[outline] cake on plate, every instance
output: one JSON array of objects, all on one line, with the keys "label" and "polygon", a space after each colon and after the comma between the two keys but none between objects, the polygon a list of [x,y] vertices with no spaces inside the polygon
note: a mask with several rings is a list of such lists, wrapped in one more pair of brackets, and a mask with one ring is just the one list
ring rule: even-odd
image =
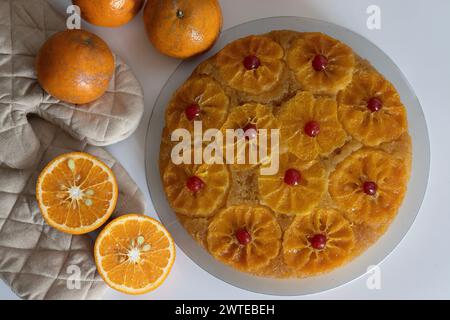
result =
[{"label": "cake on plate", "polygon": [[[348,45],[322,33],[305,33],[283,30],[261,35],[253,35],[231,42],[215,55],[200,64],[182,86],[175,92],[166,109],[165,128],[162,134],[160,152],[160,173],[167,199],[181,223],[197,242],[219,261],[241,271],[265,277],[307,277],[322,274],[344,265],[363,252],[383,235],[397,214],[405,194],[410,173],[412,153],[406,111],[394,86],[367,61],[358,56]],[[178,128],[195,135],[195,122],[201,122],[203,132],[213,128],[223,133],[240,129],[245,138],[224,142],[222,152],[229,144],[236,151],[231,159],[225,159],[226,152],[215,153],[225,161],[210,163],[173,163],[171,155],[177,142],[170,136]],[[270,175],[262,172],[269,165],[268,158],[249,162],[250,147],[260,148],[262,132],[276,130],[279,134],[278,144],[274,148],[269,136],[268,157],[277,157],[278,170]],[[236,157],[240,147],[244,152],[244,162],[240,164]],[[203,140],[199,148],[207,147]],[[193,158],[193,151],[187,157]]]}]

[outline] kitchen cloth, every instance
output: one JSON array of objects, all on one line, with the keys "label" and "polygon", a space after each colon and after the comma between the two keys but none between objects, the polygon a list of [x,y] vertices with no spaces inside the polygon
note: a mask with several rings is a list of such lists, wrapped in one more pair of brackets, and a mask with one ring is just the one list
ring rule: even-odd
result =
[{"label": "kitchen cloth", "polygon": [[65,18],[58,13],[44,0],[0,0],[0,165],[4,164],[10,167],[23,168],[30,166],[39,150],[39,142],[27,119],[28,115],[35,114],[63,128],[74,137],[93,145],[100,146],[110,145],[126,138],[134,132],[142,118],[144,106],[142,88],[128,66],[116,57],[115,74],[105,95],[90,104],[77,106],[59,101],[46,93],[36,81],[35,66],[35,58],[40,48],[48,37],[66,28]]},{"label": "kitchen cloth", "polygon": [[28,169],[17,169],[0,167],[0,276],[19,297],[29,299],[95,299],[101,297],[106,286],[98,275],[93,258],[93,238],[89,235],[77,236],[63,233],[47,225],[41,215],[35,197],[36,180],[40,172],[48,162],[60,154],[73,151],[84,151],[96,156],[113,169],[119,185],[119,195],[114,217],[119,213],[145,213],[145,201],[141,192],[123,168],[111,155],[101,148],[73,138],[60,128],[33,115],[29,121],[30,127],[35,131],[40,147],[35,159],[35,164]]},{"label": "kitchen cloth", "polygon": [[49,161],[60,154],[73,151],[86,151],[98,157],[111,167],[115,174],[119,185],[119,197],[114,215],[126,213],[145,213],[145,201],[142,193],[121,165],[107,152],[98,146],[108,145],[124,139],[133,133],[140,121],[144,108],[142,88],[127,65],[117,57],[115,73],[107,93],[93,103],[77,106],[61,102],[45,93],[37,82],[34,67],[35,56],[46,39],[54,33],[65,29],[65,18],[60,15],[44,0],[0,0],[0,277],[20,297],[26,299],[100,299],[106,287],[97,272],[93,258],[93,235],[74,236],[60,232],[47,225],[40,214],[35,197],[35,186],[38,174]]}]

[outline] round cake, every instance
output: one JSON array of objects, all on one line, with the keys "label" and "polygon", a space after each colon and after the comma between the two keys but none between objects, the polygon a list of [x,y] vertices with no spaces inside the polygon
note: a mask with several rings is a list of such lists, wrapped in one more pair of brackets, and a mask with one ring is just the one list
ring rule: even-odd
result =
[{"label": "round cake", "polygon": [[[349,46],[325,34],[283,30],[238,39],[198,66],[189,78],[174,94],[167,107],[160,151],[160,174],[168,202],[185,228],[200,245],[219,261],[241,271],[268,277],[308,277],[328,272],[347,263],[365,250],[382,236],[397,214],[405,194],[410,173],[412,152],[405,108],[394,86],[367,61],[356,55]],[[243,162],[216,150],[215,156],[221,156],[222,162],[195,161],[193,148],[186,156],[191,162],[172,161],[179,142],[173,134],[177,128],[196,137],[198,122],[204,135],[210,128],[223,133],[233,130],[244,134],[244,138],[223,142],[223,152],[228,147],[247,150]],[[262,141],[266,141],[268,158],[261,157],[248,162],[251,146],[262,149]],[[278,170],[269,174],[262,171],[269,168],[275,156]],[[263,132],[277,132],[277,145],[273,136],[262,140]],[[196,146],[205,151],[208,143],[202,140]]]}]

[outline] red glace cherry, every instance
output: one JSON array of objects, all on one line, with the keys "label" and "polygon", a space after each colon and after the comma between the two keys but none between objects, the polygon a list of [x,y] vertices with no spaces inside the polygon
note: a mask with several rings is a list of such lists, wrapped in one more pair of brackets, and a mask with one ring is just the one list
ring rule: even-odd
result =
[{"label": "red glace cherry", "polygon": [[326,236],[322,234],[316,234],[309,238],[308,239],[308,240],[313,248],[317,250],[321,250],[325,248],[327,240]]},{"label": "red glace cherry", "polygon": [[255,124],[248,123],[243,129],[245,138],[249,140],[252,139],[256,138],[258,133],[257,128]]},{"label": "red glace cherry", "polygon": [[291,168],[285,171],[284,180],[285,183],[291,186],[295,186],[299,184],[301,180],[301,175],[299,171]]},{"label": "red glace cherry", "polygon": [[253,70],[258,68],[261,64],[259,58],[253,55],[249,55],[244,58],[243,63],[244,67],[248,70]]},{"label": "red glace cherry", "polygon": [[375,182],[371,181],[365,181],[363,185],[363,190],[367,195],[374,196],[376,194],[377,190],[377,184]]},{"label": "red glace cherry", "polygon": [[313,58],[312,63],[313,68],[317,71],[321,71],[325,70],[328,65],[328,59],[324,56],[320,54],[318,54]]},{"label": "red glace cherry", "polygon": [[240,245],[246,245],[251,242],[251,236],[249,232],[247,230],[243,229],[238,229],[235,234],[236,237]]},{"label": "red glace cherry", "polygon": [[186,185],[189,190],[194,193],[198,192],[199,191],[203,188],[205,184],[201,179],[196,176],[191,176],[193,177],[188,178],[186,182]]},{"label": "red glace cherry", "polygon": [[199,105],[195,104],[191,104],[185,108],[185,113],[188,120],[191,121],[200,116],[201,111]]},{"label": "red glace cherry", "polygon": [[380,110],[382,108],[383,104],[383,103],[380,98],[375,97],[373,97],[368,100],[367,107],[371,112],[375,112]]},{"label": "red glace cherry", "polygon": [[314,121],[310,121],[305,125],[304,130],[305,134],[309,136],[310,137],[316,137],[320,132],[320,126],[318,122]]}]

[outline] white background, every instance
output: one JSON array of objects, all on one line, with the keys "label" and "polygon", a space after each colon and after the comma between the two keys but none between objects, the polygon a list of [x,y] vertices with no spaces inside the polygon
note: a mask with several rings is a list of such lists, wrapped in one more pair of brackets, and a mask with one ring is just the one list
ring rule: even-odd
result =
[{"label": "white background", "polygon": [[[425,199],[416,221],[410,231],[398,247],[381,265],[381,290],[369,290],[366,285],[366,276],[343,286],[323,293],[306,296],[300,298],[332,299],[450,298],[450,250],[449,246],[450,218],[447,202],[450,188],[450,171],[448,167],[450,128],[450,2],[445,0],[227,0],[221,0],[225,29],[247,21],[270,16],[301,16],[319,19],[338,24],[362,34],[377,45],[389,55],[407,77],[421,102],[427,121],[431,143],[431,174]],[[129,24],[119,29],[96,28],[86,23],[85,28],[95,32],[108,42],[113,51],[122,57],[132,68],[143,86],[145,94],[145,112],[141,125],[131,138],[107,148],[124,166],[143,191],[148,202],[148,215],[156,217],[147,191],[144,169],[144,145],[146,129],[153,105],[159,92],[180,61],[161,56],[152,47],[145,37],[141,14]],[[231,286],[211,276],[192,262],[182,251],[178,249],[176,261],[170,275],[164,284],[154,292],[138,297],[127,296],[108,289],[105,299],[263,299],[278,298],[248,292]],[[374,4],[381,8],[382,30],[370,30],[366,27],[367,7]],[[17,299],[15,295],[0,281],[0,299]],[[69,0],[50,0],[63,14]]]}]

